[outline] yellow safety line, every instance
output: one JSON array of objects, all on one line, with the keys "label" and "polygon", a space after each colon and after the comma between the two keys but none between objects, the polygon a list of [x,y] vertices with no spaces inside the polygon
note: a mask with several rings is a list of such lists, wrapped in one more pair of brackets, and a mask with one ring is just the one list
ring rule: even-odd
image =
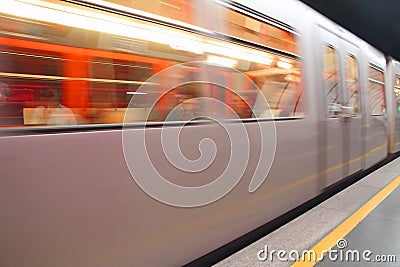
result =
[{"label": "yellow safety line", "polygon": [[325,255],[330,249],[336,245],[337,241],[343,238],[352,230],[372,211],[391,193],[400,185],[400,176],[399,176],[390,183],[373,197],[345,221],[324,238],[305,254],[304,253],[303,257],[293,264],[292,267],[314,266],[318,261],[322,260],[323,255]]}]

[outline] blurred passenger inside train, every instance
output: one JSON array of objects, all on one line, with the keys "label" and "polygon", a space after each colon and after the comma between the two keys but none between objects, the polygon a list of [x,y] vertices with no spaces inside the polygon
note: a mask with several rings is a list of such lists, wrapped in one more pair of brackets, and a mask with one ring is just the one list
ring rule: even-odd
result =
[{"label": "blurred passenger inside train", "polygon": [[7,99],[11,94],[11,92],[7,84],[0,82],[0,101],[7,100]]},{"label": "blurred passenger inside train", "polygon": [[37,106],[32,112],[30,124],[37,125],[76,125],[77,121],[76,117],[72,110],[65,106],[61,104],[61,96],[58,90],[52,90],[52,95],[53,95],[52,99],[48,99],[43,105]]},{"label": "blurred passenger inside train", "polygon": [[14,103],[13,99],[13,95],[12,91],[7,83],[1,82],[0,83],[0,126],[12,126],[21,125],[22,121],[21,119],[22,115],[20,105]]}]

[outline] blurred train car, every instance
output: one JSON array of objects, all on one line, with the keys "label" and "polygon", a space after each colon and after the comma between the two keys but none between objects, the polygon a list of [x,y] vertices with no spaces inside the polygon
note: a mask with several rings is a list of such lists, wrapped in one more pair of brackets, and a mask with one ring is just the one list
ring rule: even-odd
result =
[{"label": "blurred train car", "polygon": [[[301,3],[293,0],[272,1],[135,0],[2,0],[0,11],[0,221],[0,266],[176,266],[188,263],[218,248],[310,200],[347,177],[362,172],[400,150],[400,64]],[[122,136],[124,121],[138,141],[143,124],[152,144],[149,153],[162,174],[175,184],[193,186],[209,183],[223,172],[228,160],[231,145],[245,151],[250,146],[250,158],[242,179],[231,192],[217,201],[203,206],[188,208],[167,205],[147,195],[134,181],[127,167],[123,153]],[[181,146],[190,159],[199,157],[198,144],[203,138],[212,138],[218,147],[218,153],[212,166],[199,173],[185,172],[171,166],[162,154],[160,135],[183,126]],[[248,189],[260,155],[260,139],[256,137],[259,124],[276,127],[276,153],[266,181],[251,194]],[[229,144],[225,135],[217,125],[188,120],[183,113],[173,118],[167,116],[182,101],[201,117],[212,117],[216,114],[232,123],[243,124],[249,134],[249,142]],[[203,105],[194,101],[205,96],[227,104],[225,109]],[[183,67],[176,75],[163,75],[162,71],[176,65]],[[218,84],[199,82],[204,75],[212,75]],[[165,94],[163,89],[185,80],[193,81],[172,88]],[[205,72],[194,63],[199,61],[209,65]],[[269,107],[259,103],[260,95],[268,101]],[[133,96],[138,99],[133,107],[128,105]],[[151,77],[156,77],[153,83],[145,83]],[[245,79],[231,68],[245,74]],[[148,91],[139,91],[144,84]],[[150,117],[144,115],[152,108]]]}]

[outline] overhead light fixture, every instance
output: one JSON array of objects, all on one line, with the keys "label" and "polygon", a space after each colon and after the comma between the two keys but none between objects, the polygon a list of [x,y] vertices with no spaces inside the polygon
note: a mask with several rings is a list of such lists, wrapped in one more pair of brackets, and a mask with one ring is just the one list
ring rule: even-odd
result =
[{"label": "overhead light fixture", "polygon": [[187,41],[179,43],[170,44],[170,47],[176,50],[191,52],[197,54],[203,54],[204,52],[204,50],[200,42],[192,42],[189,40],[187,40]]},{"label": "overhead light fixture", "polygon": [[265,52],[256,50],[255,49],[251,49],[237,45],[228,43],[224,43],[219,41],[208,40],[206,46],[206,51],[210,53],[222,55],[227,56],[233,58],[259,63],[267,65],[271,65],[274,60],[273,56]]},{"label": "overhead light fixture", "polygon": [[126,92],[127,95],[147,95],[147,93],[143,92]]},{"label": "overhead light fixture", "polygon": [[284,69],[291,69],[293,66],[288,59],[286,59],[280,58],[278,62],[277,61],[277,66]]},{"label": "overhead light fixture", "polygon": [[229,67],[231,68],[237,65],[238,61],[233,59],[217,56],[212,55],[208,55],[207,58],[207,63],[220,66]]}]

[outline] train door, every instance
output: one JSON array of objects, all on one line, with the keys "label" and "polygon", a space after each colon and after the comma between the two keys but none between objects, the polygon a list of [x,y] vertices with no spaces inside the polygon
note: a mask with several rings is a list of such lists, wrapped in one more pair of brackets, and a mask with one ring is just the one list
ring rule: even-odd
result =
[{"label": "train door", "polygon": [[321,28],[320,30],[322,41],[322,51],[321,55],[322,63],[322,95],[324,99],[323,103],[325,112],[321,128],[322,132],[323,156],[321,163],[325,171],[323,187],[326,187],[355,172],[361,169],[361,155],[362,151],[361,140],[361,127],[360,92],[359,49],[355,46],[345,41],[338,36],[328,31]]},{"label": "train door", "polygon": [[345,41],[344,43],[342,57],[342,69],[343,97],[342,117],[344,115],[342,122],[344,133],[344,176],[347,176],[360,170],[362,162],[362,137],[361,133],[362,119],[360,89],[360,49],[351,43]]},{"label": "train door", "polygon": [[341,71],[342,66],[340,53],[341,47],[341,41],[339,37],[321,28],[320,31],[322,42],[320,57],[321,59],[322,82],[320,95],[324,98],[322,102],[324,109],[324,113],[321,122],[320,133],[321,131],[321,145],[320,147],[322,155],[320,163],[324,172],[324,180],[320,186],[325,187],[343,178],[344,172],[343,164],[344,160],[344,136],[345,130],[342,114],[342,104],[344,99],[343,92],[343,87]]}]

